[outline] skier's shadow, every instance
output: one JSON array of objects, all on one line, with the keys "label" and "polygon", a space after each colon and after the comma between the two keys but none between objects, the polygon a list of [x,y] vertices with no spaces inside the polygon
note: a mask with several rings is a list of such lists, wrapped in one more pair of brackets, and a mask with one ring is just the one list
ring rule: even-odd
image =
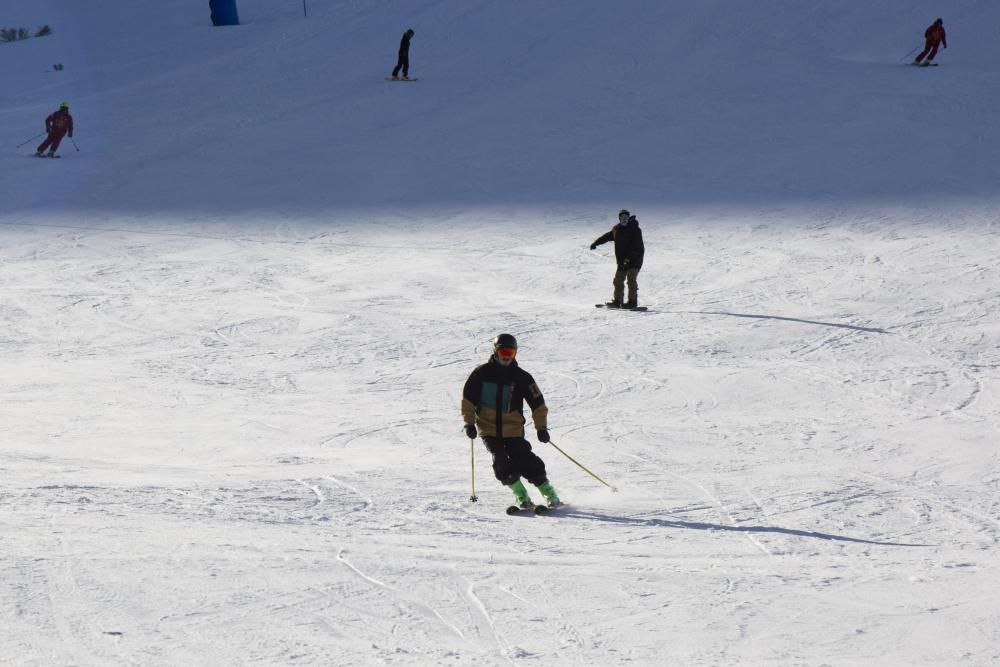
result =
[{"label": "skier's shadow", "polygon": [[698,522],[693,522],[652,518],[648,519],[616,516],[590,511],[571,510],[564,513],[568,517],[637,526],[641,526],[695,530],[743,533],[766,533],[779,534],[833,541],[885,546],[906,547],[929,547],[936,546],[930,544],[889,542],[864,539],[813,531],[793,529],[770,526],[737,526]]},{"label": "skier's shadow", "polygon": [[682,311],[688,314],[710,315],[736,317],[743,318],[776,320],[794,322],[845,329],[867,333],[890,334],[891,332],[884,329],[873,327],[865,327],[847,324],[817,321],[797,318],[773,315],[765,315],[719,311]]}]

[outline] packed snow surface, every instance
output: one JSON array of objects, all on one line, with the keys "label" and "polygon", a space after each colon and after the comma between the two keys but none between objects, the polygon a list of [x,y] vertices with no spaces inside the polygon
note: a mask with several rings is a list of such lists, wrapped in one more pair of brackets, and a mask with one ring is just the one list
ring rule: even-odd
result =
[{"label": "packed snow surface", "polygon": [[[0,665],[974,665],[1000,664],[1000,168],[1000,82],[994,69],[997,2],[734,0],[504,0],[239,0],[241,27],[212,28],[205,0],[4,0],[3,26],[52,27],[53,35],[0,45],[0,193],[0,545]],[[511,493],[494,479],[485,447],[464,437],[459,409],[462,385],[501,331],[519,337],[518,362],[537,379],[550,410],[551,446],[526,432],[568,508],[553,517],[507,517]],[[646,313],[603,311],[615,265],[611,245],[588,249],[626,207],[638,217],[647,244],[638,297]],[[57,161],[34,158],[35,134],[63,99],[77,122]],[[907,66],[937,15],[949,33],[935,69]],[[412,26],[411,85],[386,82],[402,32]]]}]

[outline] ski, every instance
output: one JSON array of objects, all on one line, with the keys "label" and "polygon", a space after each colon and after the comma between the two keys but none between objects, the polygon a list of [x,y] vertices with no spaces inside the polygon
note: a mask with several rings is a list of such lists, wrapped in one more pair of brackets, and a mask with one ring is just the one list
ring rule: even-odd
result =
[{"label": "ski", "polygon": [[566,503],[561,502],[555,506],[537,505],[535,508],[534,513],[540,515],[545,515],[549,516],[561,514],[563,510],[568,507]]},{"label": "ski", "polygon": [[412,82],[420,80],[417,78],[412,78],[406,79],[398,78],[394,79],[390,77],[386,77],[385,79],[386,81],[403,82]]},{"label": "ski", "polygon": [[628,308],[621,306],[613,306],[605,303],[603,304],[595,304],[595,307],[600,308],[605,308],[609,310],[622,310],[640,312],[645,312],[648,308],[645,306],[639,306],[632,308]]},{"label": "ski", "polygon": [[58,159],[62,157],[63,156],[57,155],[43,155],[35,154],[34,156],[39,158]]},{"label": "ski", "polygon": [[505,510],[507,514],[512,516],[519,515],[527,516],[540,515],[548,515],[558,513],[558,510],[563,508],[566,504],[562,503],[554,507],[543,505],[535,505],[530,508],[522,508],[516,505],[511,505]]}]

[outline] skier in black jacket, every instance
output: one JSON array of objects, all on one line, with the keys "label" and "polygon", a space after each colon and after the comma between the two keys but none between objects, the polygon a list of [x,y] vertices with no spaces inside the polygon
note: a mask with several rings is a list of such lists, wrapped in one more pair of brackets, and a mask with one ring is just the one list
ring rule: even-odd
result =
[{"label": "skier in black jacket", "polygon": [[539,442],[548,443],[550,438],[547,428],[547,409],[543,396],[531,375],[519,367],[516,361],[517,341],[513,335],[504,333],[497,336],[493,342],[493,353],[487,362],[479,366],[471,373],[464,386],[461,407],[466,435],[472,440],[480,434],[493,459],[493,470],[496,478],[514,492],[517,505],[525,509],[532,508],[533,504],[521,479],[523,477],[538,488],[551,508],[562,504],[547,477],[544,462],[532,451],[530,443],[524,438],[524,401],[530,407]]},{"label": "skier in black jacket", "polygon": [[[619,222],[609,231],[596,239],[590,246],[591,251],[601,244],[614,240],[617,268],[613,281],[614,292],[612,301],[607,303],[607,307],[633,309],[637,307],[637,276],[643,264],[644,246],[641,229],[636,218],[625,209],[619,211]],[[623,303],[623,294],[626,281],[628,286],[628,300]]]},{"label": "skier in black jacket", "polygon": [[398,80],[400,71],[402,69],[402,80],[409,80],[408,74],[409,66],[409,55],[410,41],[414,34],[413,29],[407,29],[404,33],[401,40],[398,52],[398,58],[397,63],[392,72],[392,80]]}]

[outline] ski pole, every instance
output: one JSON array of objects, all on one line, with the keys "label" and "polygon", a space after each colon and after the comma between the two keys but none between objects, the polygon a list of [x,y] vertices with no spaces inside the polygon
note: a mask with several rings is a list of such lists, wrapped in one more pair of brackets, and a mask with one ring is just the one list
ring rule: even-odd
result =
[{"label": "ski pole", "polygon": [[48,133],[46,132],[42,132],[17,145],[16,148],[18,148]]},{"label": "ski pole", "polygon": [[581,464],[550,440],[548,444],[552,445],[557,450],[578,466],[600,482],[611,489],[612,492],[617,492],[617,488],[609,484]]},{"label": "ski pole", "polygon": [[475,491],[475,458],[474,453],[475,447],[475,443],[474,439],[470,438],[470,449],[471,471],[471,481],[472,493],[470,497],[470,502],[474,503],[478,501]]},{"label": "ski pole", "polygon": [[69,137],[70,140],[73,144],[77,152],[80,152],[80,150],[75,141],[73,138],[74,137]]},{"label": "ski pole", "polygon": [[906,59],[914,53],[917,49],[921,48],[922,44],[918,44],[915,48],[911,50],[905,55],[901,58],[901,60],[905,60]]}]

